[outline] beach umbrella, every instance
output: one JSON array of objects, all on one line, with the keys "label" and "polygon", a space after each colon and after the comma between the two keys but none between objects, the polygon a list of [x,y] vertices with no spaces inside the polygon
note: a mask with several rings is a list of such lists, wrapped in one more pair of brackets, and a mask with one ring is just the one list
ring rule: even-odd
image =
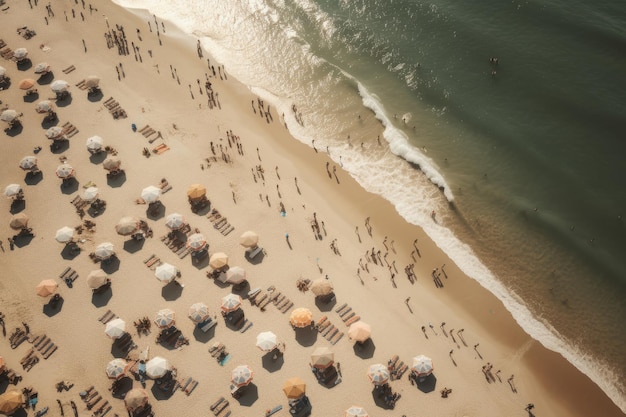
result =
[{"label": "beach umbrella", "polygon": [[366,410],[362,407],[358,406],[352,406],[344,412],[344,417],[369,417],[369,415]]},{"label": "beach umbrella", "polygon": [[44,74],[49,72],[50,70],[50,65],[46,62],[41,62],[41,63],[36,64],[34,72],[37,74]]},{"label": "beach umbrella", "polygon": [[137,217],[127,216],[122,218],[121,218],[115,227],[117,233],[123,236],[127,236],[133,234],[139,229],[140,225],[140,221]]},{"label": "beach umbrella", "polygon": [[188,316],[193,322],[198,323],[203,322],[209,318],[209,308],[203,303],[199,302],[191,305],[189,309]]},{"label": "beach umbrella", "polygon": [[16,110],[12,109],[8,109],[3,111],[0,115],[0,120],[9,123],[13,121],[19,117],[19,114]]},{"label": "beach umbrella", "polygon": [[158,327],[163,329],[164,328],[170,327],[175,324],[175,312],[168,308],[160,310],[156,313],[155,322]]},{"label": "beach umbrella", "polygon": [[239,284],[246,280],[247,277],[244,269],[238,266],[234,266],[236,267],[229,268],[229,270],[225,273],[226,277],[225,282],[227,282],[233,284]]},{"label": "beach umbrella", "polygon": [[187,246],[193,250],[196,251],[202,250],[205,246],[206,244],[206,240],[202,234],[199,233],[195,233],[188,237],[187,242]]},{"label": "beach umbrella", "polygon": [[65,164],[59,165],[57,168],[56,173],[57,177],[64,179],[72,177],[74,175],[75,171],[72,166],[66,163]]},{"label": "beach umbrella", "polygon": [[117,169],[121,166],[121,159],[118,157],[114,156],[106,159],[103,163],[103,167],[104,169],[109,171]]},{"label": "beach umbrella", "polygon": [[228,265],[228,255],[222,252],[217,252],[212,255],[211,256],[209,262],[209,266],[213,268],[214,269],[219,269],[224,267]]},{"label": "beach umbrella", "polygon": [[183,216],[181,214],[177,213],[170,213],[166,218],[166,219],[165,223],[168,228],[172,230],[177,230],[181,228],[185,225],[185,220]]},{"label": "beach umbrella", "polygon": [[0,78],[4,77],[6,74],[6,69],[4,67],[0,66]]},{"label": "beach umbrella", "polygon": [[167,372],[171,370],[171,366],[168,360],[164,358],[159,356],[155,356],[155,357],[149,360],[146,364],[146,374],[151,378],[156,379],[165,376]]},{"label": "beach umbrella", "polygon": [[84,87],[91,88],[98,87],[100,80],[99,76],[91,75],[87,77],[86,77],[84,85],[86,86]]},{"label": "beach umbrella", "polygon": [[253,231],[246,231],[241,235],[240,240],[240,244],[244,247],[248,248],[252,248],[256,247],[258,243],[259,237],[257,233]]},{"label": "beach umbrella", "polygon": [[90,272],[87,278],[87,283],[89,287],[93,289],[97,289],[101,287],[107,283],[109,279],[107,274],[101,269],[97,269],[99,270],[94,270]]},{"label": "beach umbrella", "polygon": [[323,296],[333,293],[333,286],[331,282],[327,279],[323,278],[319,278],[314,281],[309,288],[315,296]]},{"label": "beach umbrella", "polygon": [[94,252],[95,255],[98,259],[103,260],[109,259],[110,257],[114,255],[114,246],[112,243],[108,242],[104,242],[97,246]]},{"label": "beach umbrella", "polygon": [[348,334],[349,338],[358,342],[363,342],[367,340],[371,335],[371,326],[363,321],[358,321],[352,324],[351,324],[348,330]]},{"label": "beach umbrella", "polygon": [[28,54],[28,52],[26,48],[17,48],[16,50],[15,48],[13,55],[17,60],[21,60],[26,58]]},{"label": "beach umbrella", "polygon": [[67,81],[61,80],[54,80],[50,85],[51,90],[56,93],[61,93],[66,91],[69,89],[70,85]]},{"label": "beach umbrella", "polygon": [[74,235],[74,228],[73,228],[66,226],[57,230],[55,237],[56,241],[60,243],[65,243],[69,242],[73,239]]},{"label": "beach umbrella", "polygon": [[413,358],[413,362],[411,368],[412,372],[418,377],[424,377],[430,375],[433,371],[433,364],[432,359],[423,355],[419,355]]},{"label": "beach umbrella", "polygon": [[60,138],[64,135],[64,131],[62,127],[58,126],[54,126],[47,129],[45,134],[48,139],[56,140]]},{"label": "beach umbrella", "polygon": [[124,398],[125,405],[128,410],[133,411],[138,409],[144,406],[148,403],[148,396],[147,392],[143,389],[139,388],[134,388],[127,392]]},{"label": "beach umbrella", "polygon": [[36,111],[39,113],[45,113],[51,110],[53,110],[53,105],[51,101],[47,100],[43,100],[38,103],[36,107]]},{"label": "beach umbrella", "polygon": [[125,334],[126,324],[122,319],[117,318],[107,322],[105,328],[105,332],[109,337],[113,339],[117,339],[121,337]]},{"label": "beach umbrella", "polygon": [[122,378],[128,370],[130,368],[130,364],[125,360],[121,358],[117,358],[110,361],[107,365],[105,371],[108,378],[116,380]]},{"label": "beach umbrella", "polygon": [[141,193],[141,198],[148,203],[152,203],[157,201],[159,198],[161,193],[161,189],[155,186],[149,186],[145,188],[144,188]]},{"label": "beach umbrella", "polygon": [[179,272],[178,268],[168,263],[164,263],[160,265],[155,269],[155,275],[158,280],[163,282],[168,283],[175,279]]},{"label": "beach umbrella", "polygon": [[12,390],[4,393],[0,395],[0,413],[3,413],[7,415],[10,415],[14,413],[19,409],[23,407],[24,403],[24,398],[22,392],[18,390]]},{"label": "beach umbrella", "polygon": [[24,170],[30,170],[37,166],[37,162],[38,162],[37,158],[33,156],[27,156],[23,158],[22,159],[19,164],[19,167]]},{"label": "beach umbrella", "polygon": [[27,215],[24,213],[18,213],[12,216],[9,224],[12,229],[19,230],[24,229],[28,224],[29,219]]},{"label": "beach umbrella", "polygon": [[327,347],[322,346],[315,349],[311,357],[311,363],[313,367],[320,369],[326,369],[334,363],[334,353]]},{"label": "beach umbrella", "polygon": [[23,90],[27,90],[31,88],[35,85],[35,80],[28,78],[22,80],[18,83],[18,87]]},{"label": "beach umbrella", "polygon": [[221,303],[221,307],[222,311],[227,312],[234,311],[241,307],[242,299],[240,296],[236,294],[231,293],[222,298]]},{"label": "beach umbrella", "polygon": [[93,151],[98,151],[102,149],[103,143],[104,142],[102,137],[96,135],[89,137],[86,141],[86,146],[88,150]]},{"label": "beach umbrella", "polygon": [[283,386],[283,391],[288,399],[298,399],[304,396],[306,391],[306,386],[305,382],[301,379],[297,377],[292,377],[285,382]]},{"label": "beach umbrella", "polygon": [[231,381],[235,386],[240,387],[249,385],[252,381],[253,377],[253,372],[251,368],[247,365],[239,365],[231,371]]},{"label": "beach umbrella", "polygon": [[256,340],[256,346],[263,351],[270,351],[277,347],[277,337],[274,333],[270,331],[266,331],[258,334]]},{"label": "beach umbrella", "polygon": [[368,370],[367,375],[370,381],[375,385],[382,385],[388,382],[390,376],[389,371],[385,365],[379,364],[370,365]]},{"label": "beach umbrella", "polygon": [[99,194],[99,189],[96,187],[88,187],[83,193],[81,198],[85,201],[91,201],[97,198]]},{"label": "beach umbrella", "polygon": [[188,198],[193,200],[201,198],[205,196],[206,194],[206,187],[200,184],[194,184],[189,187],[187,192]]},{"label": "beach umbrella", "polygon": [[299,328],[303,328],[308,326],[312,323],[313,319],[312,312],[307,308],[297,308],[293,310],[290,316],[290,321],[291,325]]},{"label": "beach umbrella", "polygon": [[18,184],[10,184],[6,187],[5,188],[4,193],[8,198],[12,198],[16,196],[22,191],[22,187]]},{"label": "beach umbrella", "polygon": [[36,287],[36,294],[42,297],[47,297],[55,293],[57,288],[58,288],[58,284],[54,280],[50,279],[46,279],[41,281]]}]

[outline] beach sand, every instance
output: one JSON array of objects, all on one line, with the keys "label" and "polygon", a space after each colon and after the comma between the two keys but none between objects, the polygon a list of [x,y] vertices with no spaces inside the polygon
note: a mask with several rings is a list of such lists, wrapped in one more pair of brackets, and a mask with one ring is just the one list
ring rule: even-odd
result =
[{"label": "beach sand", "polygon": [[[16,387],[33,386],[38,392],[38,409],[49,405],[52,415],[60,415],[56,399],[69,411],[70,400],[77,404],[80,416],[90,414],[78,393],[92,385],[113,408],[109,415],[125,415],[124,402],[109,393],[111,383],[104,371],[114,352],[99,319],[108,309],[124,320],[137,346],[129,355],[136,360],[147,348],[149,357],[162,356],[170,360],[183,384],[190,376],[199,383],[189,396],[179,390],[167,399],[147,380],[150,403],[157,415],[206,415],[218,397],[227,397],[232,415],[259,415],[281,403],[284,408],[275,415],[290,414],[281,386],[290,376],[304,379],[315,416],[339,416],[353,404],[362,406],[373,416],[526,416],[525,405],[533,403],[536,416],[618,416],[623,414],[598,387],[565,360],[526,335],[499,300],[461,272],[420,229],[405,222],[388,202],[365,191],[339,167],[330,178],[326,171],[336,166],[326,155],[291,138],[279,114],[271,108],[271,120],[258,114],[257,98],[211,60],[216,76],[208,69],[206,50],[199,59],[195,41],[164,21],[157,36],[155,18],[141,11],[133,13],[105,1],[95,11],[71,1],[56,2],[46,25],[46,6],[27,2],[12,2],[1,12],[2,38],[10,48],[27,47],[34,67],[20,71],[14,62],[2,60],[13,85],[0,93],[1,104],[22,113],[23,130],[17,135],[0,134],[2,187],[15,182],[24,187],[25,209],[35,236],[28,244],[10,251],[7,239],[16,232],[9,227],[11,201],[3,201],[0,229],[4,250],[1,254],[0,311],[5,314],[6,336],[0,343],[0,356],[24,378]],[[190,256],[181,259],[159,240],[168,233],[164,217],[147,218],[146,205],[134,203],[145,186],[158,185],[164,177],[172,188],[160,197],[166,214],[179,212],[208,239],[209,253],[226,252],[230,265],[244,267],[252,289],[274,287],[293,302],[294,307],[284,314],[271,303],[264,312],[244,299],[242,307],[252,326],[245,333],[229,329],[220,315],[220,300],[232,290],[206,277],[206,262],[194,266]],[[62,152],[52,153],[34,103],[25,102],[17,83],[24,78],[36,78],[34,64],[48,61],[56,78],[70,82],[71,104],[57,108],[60,126],[69,121],[79,130]],[[405,376],[389,384],[401,397],[392,411],[377,406],[366,373],[370,364],[385,363],[395,354],[409,366],[418,353],[432,357],[435,369],[428,393],[413,386]],[[57,228],[82,224],[71,202],[89,181],[98,186],[107,205],[104,213],[94,218],[95,232],[80,234],[82,253],[72,260],[62,258],[63,245],[54,240]],[[190,344],[171,350],[156,343],[157,329],[153,323],[151,335],[138,335],[131,323],[144,316],[151,318],[163,307],[177,312],[176,324]],[[8,335],[25,321],[33,335],[47,334],[59,350],[26,372],[19,361],[32,347],[28,341],[11,350]],[[87,256],[99,243],[112,241],[119,261],[106,266],[112,281],[112,297],[94,297],[86,282],[89,272],[100,267]],[[310,308],[316,320],[325,315],[345,336],[334,345],[317,332],[303,335],[290,327],[289,314],[296,307]],[[342,369],[341,383],[329,388],[319,385],[309,366],[311,352],[318,346],[331,346]],[[224,237],[205,214],[193,214],[185,196],[188,186],[197,183],[205,185],[211,203],[235,229]],[[126,180],[108,182],[101,158],[90,158],[84,141],[92,135],[100,135],[122,160]],[[373,330],[368,348],[355,348],[336,309],[346,302]],[[123,215],[146,218],[155,235],[136,248],[114,230]],[[333,282],[337,304],[317,305],[312,294],[297,289],[296,280],[327,277]],[[180,268],[183,287],[163,286],[143,261],[153,255]],[[284,362],[267,362],[255,344],[257,333],[270,330],[285,344]],[[186,316],[190,304],[205,302],[219,323],[210,333],[200,333]],[[230,370],[244,363],[254,370],[253,386],[238,400],[230,397]],[[56,279],[63,302],[61,310],[46,314],[45,300],[33,290],[42,279]],[[265,255],[260,263],[249,263],[238,238],[246,229],[258,232]],[[44,179],[28,185],[17,163],[37,146],[43,147],[37,156]],[[131,54],[119,56],[117,47],[107,48],[106,29],[123,25]],[[78,186],[63,188],[54,173],[62,155],[75,168]],[[102,99],[92,101],[76,84],[93,74],[101,78]],[[231,358],[222,366],[207,352],[216,341],[225,344]],[[374,248],[396,269],[394,286],[389,267],[366,261],[364,254]],[[112,96],[128,115],[115,120],[103,103]],[[151,143],[130,125],[153,127],[162,137]],[[71,289],[57,276],[69,266],[79,275]],[[217,106],[210,109],[203,86],[209,73]],[[435,286],[430,273],[445,264],[442,289]],[[488,383],[481,369],[490,363],[500,378]],[[243,156],[228,144],[227,130],[240,139]],[[141,150],[167,144],[167,151],[145,158]],[[37,35],[27,41],[14,30],[27,25]],[[63,379],[75,385],[70,391],[57,392],[54,385]],[[48,85],[38,85],[39,100],[54,96]],[[413,263],[417,282],[410,283],[402,269]],[[316,239],[310,225],[317,218],[321,235]],[[438,394],[444,386],[453,389],[447,399]],[[229,163],[220,159],[220,145],[230,157]],[[415,238],[421,255],[412,260]],[[356,272],[362,257],[369,270]],[[142,63],[136,58],[131,45],[138,46]],[[367,234],[365,219],[369,217],[373,235]],[[216,161],[212,158],[211,141],[217,149]],[[339,255],[329,245],[335,240]],[[62,73],[73,64],[75,71]]]}]

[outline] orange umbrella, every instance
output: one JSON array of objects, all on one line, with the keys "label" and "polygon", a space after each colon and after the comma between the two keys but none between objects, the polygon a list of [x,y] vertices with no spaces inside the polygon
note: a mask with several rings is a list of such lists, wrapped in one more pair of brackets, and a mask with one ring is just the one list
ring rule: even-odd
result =
[{"label": "orange umbrella", "polygon": [[55,293],[57,288],[58,288],[58,284],[53,280],[52,279],[48,279],[40,282],[36,287],[36,294],[42,297],[46,297]]},{"label": "orange umbrella", "polygon": [[283,391],[288,399],[296,399],[300,398],[304,396],[306,391],[306,386],[305,382],[301,379],[297,377],[294,377],[289,379],[284,383],[283,387]]},{"label": "orange umbrella", "polygon": [[312,313],[309,309],[305,308],[297,308],[291,313],[290,320],[291,325],[296,327],[303,328],[310,325],[313,320]]},{"label": "orange umbrella", "polygon": [[35,85],[35,80],[31,79],[24,79],[20,81],[18,85],[20,89],[25,90],[27,90],[31,88]]},{"label": "orange umbrella", "polygon": [[201,198],[205,196],[206,194],[206,189],[203,185],[199,184],[194,184],[189,187],[187,192],[188,198],[193,200]]},{"label": "orange umbrella", "polygon": [[125,404],[127,408],[132,411],[136,410],[143,406],[147,404],[148,400],[148,396],[147,392],[143,389],[139,388],[136,388],[129,390],[124,399]]},{"label": "orange umbrella", "polygon": [[24,403],[24,398],[22,393],[18,390],[14,390],[3,393],[0,397],[0,412],[5,414],[10,415],[14,413],[19,409],[23,407]]},{"label": "orange umbrella", "polygon": [[363,342],[370,338],[371,334],[371,326],[365,322],[359,321],[354,323],[350,326],[348,330],[348,334],[349,338],[358,342]]}]

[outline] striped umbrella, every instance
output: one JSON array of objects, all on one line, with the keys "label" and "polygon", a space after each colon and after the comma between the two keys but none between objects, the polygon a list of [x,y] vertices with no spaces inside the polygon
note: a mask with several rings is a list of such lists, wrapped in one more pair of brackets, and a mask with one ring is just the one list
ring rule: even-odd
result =
[{"label": "striped umbrella", "polygon": [[108,378],[116,380],[122,378],[130,367],[129,363],[125,359],[117,358],[110,361],[107,365],[105,371]]},{"label": "striped umbrella", "polygon": [[235,386],[240,387],[249,385],[252,381],[253,377],[253,372],[251,368],[247,365],[240,365],[231,371],[231,381]]},{"label": "striped umbrella", "polygon": [[375,385],[382,385],[388,382],[390,375],[387,367],[381,364],[375,364],[370,366],[368,370],[367,375],[370,381]]}]

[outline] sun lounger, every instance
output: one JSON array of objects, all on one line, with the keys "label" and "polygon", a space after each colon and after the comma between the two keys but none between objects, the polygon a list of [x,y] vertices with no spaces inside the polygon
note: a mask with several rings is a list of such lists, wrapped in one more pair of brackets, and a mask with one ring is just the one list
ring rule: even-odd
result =
[{"label": "sun lounger", "polygon": [[349,313],[352,311],[351,307],[348,307],[348,308],[340,313],[339,314],[341,318],[342,316],[342,319]]},{"label": "sun lounger", "polygon": [[216,416],[220,414],[229,404],[228,400],[224,400],[221,404],[216,407],[213,411]]},{"label": "sun lounger", "polygon": [[62,70],[63,73],[68,74],[75,70],[77,68],[73,65],[70,65],[70,66]]},{"label": "sun lounger", "polygon": [[341,313],[343,309],[344,309],[348,306],[347,303],[342,304],[340,307],[339,307],[335,309],[335,312],[340,313]]},{"label": "sun lounger", "polygon": [[245,333],[248,330],[253,326],[253,323],[250,321],[246,319],[240,331],[241,333]]},{"label": "sun lounger", "polygon": [[315,328],[319,330],[320,326],[325,323],[328,319],[326,315],[323,315],[320,319],[316,321],[315,326]]},{"label": "sun lounger", "polygon": [[355,317],[355,312],[350,312],[350,313],[343,316],[342,315],[342,320],[345,322],[352,318],[354,315]]},{"label": "sun lounger", "polygon": [[262,297],[260,299],[256,299],[255,302],[256,305],[258,306],[262,303],[267,299],[268,295],[267,293],[264,293]]},{"label": "sun lounger", "polygon": [[268,417],[278,412],[278,411],[282,410],[283,406],[280,404],[270,410],[266,412],[265,417]]},{"label": "sun lounger", "polygon": [[335,345],[338,342],[343,338],[344,334],[343,332],[339,332],[330,340],[331,344]]},{"label": "sun lounger", "polygon": [[396,373],[396,379],[401,379],[404,374],[408,369],[408,365],[405,364],[400,367],[399,368]]},{"label": "sun lounger", "polygon": [[188,397],[192,392],[193,392],[199,383],[198,381],[194,380],[193,380],[187,389],[184,390],[184,391]]},{"label": "sun lounger", "polygon": [[220,397],[217,401],[210,406],[211,411],[214,411],[225,399],[224,397]]},{"label": "sun lounger", "polygon": [[360,316],[356,315],[350,318],[351,319],[345,320],[346,327],[347,326],[349,326],[355,322],[360,320]]},{"label": "sun lounger", "polygon": [[252,289],[247,293],[249,301],[250,300],[252,300],[260,293],[261,289],[262,288],[258,287],[253,289]]},{"label": "sun lounger", "polygon": [[322,332],[322,335],[325,337],[332,331],[337,329],[336,326],[335,326],[331,324],[331,325]]},{"label": "sun lounger", "polygon": [[289,301],[285,306],[284,306],[279,310],[283,313],[285,313],[294,306],[293,302]]},{"label": "sun lounger", "polygon": [[47,360],[58,348],[59,347],[53,344],[53,347],[49,350],[43,354],[44,359],[46,359]]}]

